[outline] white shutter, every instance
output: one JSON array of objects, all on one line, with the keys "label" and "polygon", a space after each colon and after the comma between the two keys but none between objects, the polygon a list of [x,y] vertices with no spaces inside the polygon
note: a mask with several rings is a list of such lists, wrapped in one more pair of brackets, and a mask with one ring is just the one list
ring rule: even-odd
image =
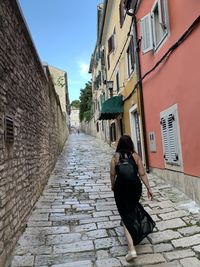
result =
[{"label": "white shutter", "polygon": [[170,148],[171,162],[174,163],[178,163],[179,161],[178,143],[177,130],[177,125],[176,118],[175,114],[171,113],[168,116],[168,123],[169,141]]},{"label": "white shutter", "polygon": [[166,162],[170,164],[173,164],[180,165],[180,161],[179,148],[178,139],[177,122],[177,118],[176,111],[174,110],[172,111],[171,109],[171,112],[166,112],[162,115],[161,120],[161,127],[163,143],[164,157]]},{"label": "white shutter", "polygon": [[170,150],[169,141],[168,126],[167,121],[167,117],[166,115],[161,118],[161,123],[162,133],[163,141],[164,157],[166,162],[170,162],[171,158],[170,157]]},{"label": "white shutter", "polygon": [[150,13],[144,17],[140,20],[141,31],[142,39],[142,51],[143,53],[147,53],[149,51],[153,49],[153,45],[152,30],[151,21],[151,17]]}]

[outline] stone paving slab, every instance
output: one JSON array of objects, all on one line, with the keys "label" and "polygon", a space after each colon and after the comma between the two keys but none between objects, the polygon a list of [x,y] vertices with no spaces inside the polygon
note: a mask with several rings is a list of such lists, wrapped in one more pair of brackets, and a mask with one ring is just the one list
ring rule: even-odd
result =
[{"label": "stone paving slab", "polygon": [[120,219],[110,186],[109,169],[110,160],[114,150],[102,141],[87,135],[70,135],[63,152],[59,158],[40,199],[37,202],[27,223],[27,227],[18,242],[11,258],[9,258],[6,267],[113,267],[124,266],[147,267],[200,267],[200,220],[199,207],[180,191],[156,176],[149,174],[149,178],[154,194],[154,199],[151,203],[147,199],[145,189],[143,191],[142,202],[146,211],[150,213],[157,224],[153,232],[136,247],[138,257],[130,263],[126,262],[125,257],[127,250],[127,242],[124,236],[123,228],[120,224]]}]

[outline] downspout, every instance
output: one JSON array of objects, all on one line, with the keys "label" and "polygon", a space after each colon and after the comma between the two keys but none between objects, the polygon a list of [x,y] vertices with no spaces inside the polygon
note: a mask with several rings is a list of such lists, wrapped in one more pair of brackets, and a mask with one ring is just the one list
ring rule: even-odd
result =
[{"label": "downspout", "polygon": [[136,18],[135,13],[129,13],[127,12],[128,15],[132,16],[133,28],[133,39],[135,50],[135,55],[136,69],[136,73],[138,84],[139,99],[140,103],[141,115],[142,127],[142,131],[144,143],[144,149],[146,168],[147,173],[151,172],[150,171],[149,164],[148,150],[147,141],[146,129],[145,116],[144,106],[143,91],[143,87],[141,77],[142,79],[141,72],[141,68],[139,56],[139,51],[140,51],[139,47],[139,43],[137,37],[138,36],[137,29],[137,22]]}]

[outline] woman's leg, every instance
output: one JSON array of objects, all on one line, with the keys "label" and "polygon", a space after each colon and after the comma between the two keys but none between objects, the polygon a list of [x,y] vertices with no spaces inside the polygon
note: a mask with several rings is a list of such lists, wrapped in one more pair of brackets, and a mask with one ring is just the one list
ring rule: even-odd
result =
[{"label": "woman's leg", "polygon": [[137,253],[134,246],[133,240],[129,232],[125,226],[123,223],[123,225],[125,234],[128,244],[128,253],[125,257],[128,262],[132,260],[137,257]]},{"label": "woman's leg", "polygon": [[129,232],[125,226],[124,224],[123,224],[125,235],[126,238],[128,243],[128,250],[130,251],[135,250],[135,249],[134,245],[133,240]]}]

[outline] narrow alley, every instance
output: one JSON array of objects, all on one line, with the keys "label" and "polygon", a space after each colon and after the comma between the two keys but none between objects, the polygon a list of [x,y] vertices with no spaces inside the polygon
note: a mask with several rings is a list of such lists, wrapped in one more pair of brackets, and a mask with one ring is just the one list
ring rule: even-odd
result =
[{"label": "narrow alley", "polygon": [[7,265],[11,267],[88,267],[94,266],[99,267],[137,266],[172,267],[196,267],[200,266],[199,258],[200,254],[200,222],[199,207],[182,193],[159,178],[148,175],[154,192],[155,197],[152,202],[148,202],[144,186],[142,201],[146,210],[150,213],[157,224],[153,234],[149,235],[137,248],[138,256],[132,263],[127,263],[125,258],[127,247],[120,221],[110,186],[109,171],[109,165],[113,149],[102,141],[82,133],[70,135],[63,152],[58,159],[56,166],[41,196],[28,220],[27,227],[18,242],[13,255]]}]

